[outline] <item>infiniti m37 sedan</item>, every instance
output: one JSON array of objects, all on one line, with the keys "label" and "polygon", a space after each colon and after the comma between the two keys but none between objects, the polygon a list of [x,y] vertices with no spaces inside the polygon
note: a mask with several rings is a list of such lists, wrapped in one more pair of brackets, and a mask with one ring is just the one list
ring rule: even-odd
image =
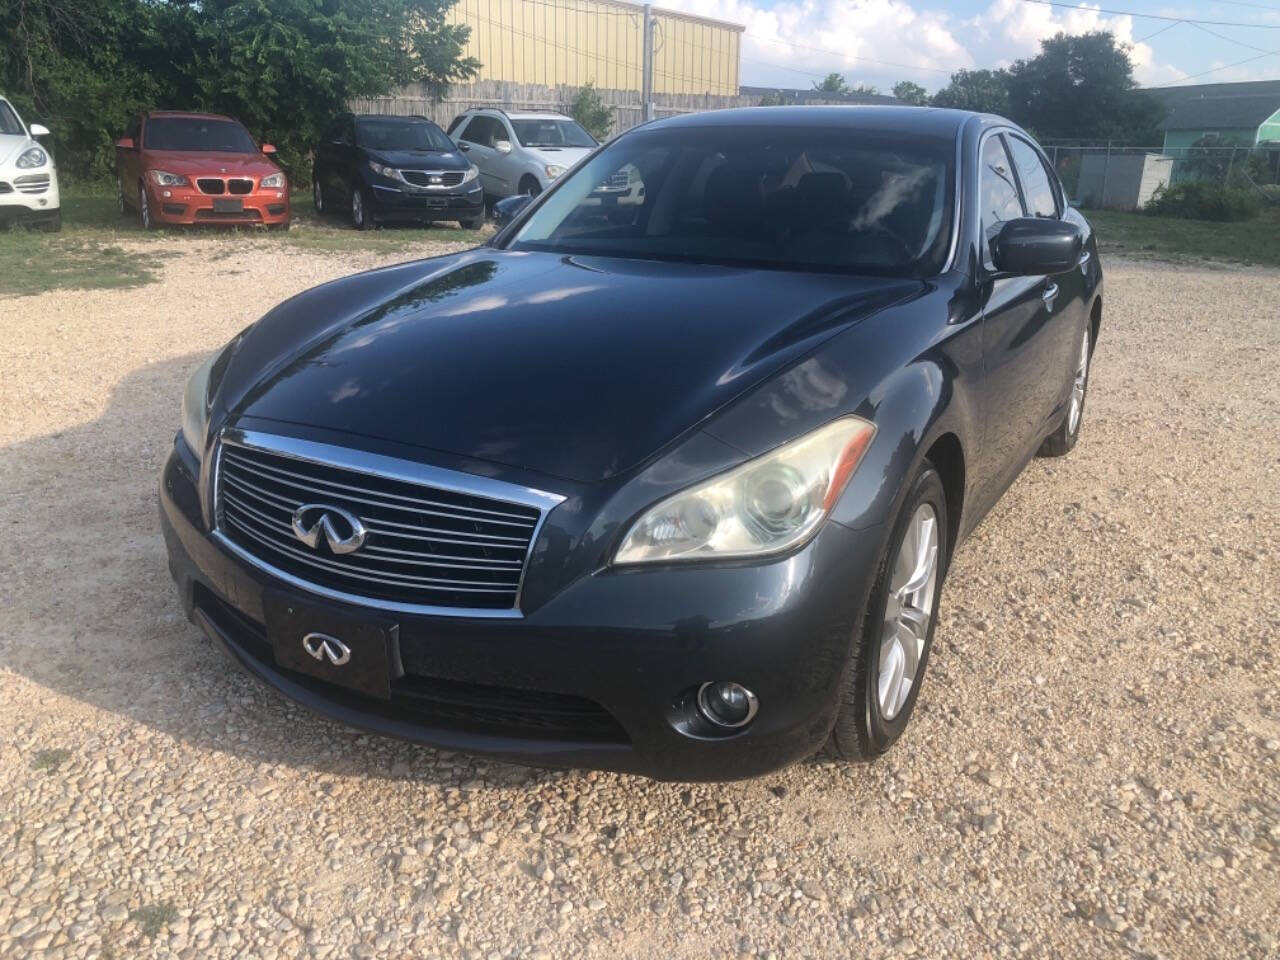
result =
[{"label": "infiniti m37 sedan", "polygon": [[[1000,117],[922,108],[790,107],[718,111],[648,123],[599,148],[536,199],[512,198],[510,222],[485,247],[354,275],[307,291],[276,307],[200,366],[185,389],[180,429],[160,480],[161,515],[173,574],[188,615],[249,672],[289,697],[343,723],[420,742],[540,765],[628,771],[665,779],[726,779],[762,774],[826,748],[839,759],[871,760],[902,736],[921,691],[952,553],[1033,456],[1069,453],[1081,432],[1090,364],[1102,317],[1102,279],[1094,238],[1031,137]],[[642,186],[635,204],[601,206],[598,189],[623,172]]]}]

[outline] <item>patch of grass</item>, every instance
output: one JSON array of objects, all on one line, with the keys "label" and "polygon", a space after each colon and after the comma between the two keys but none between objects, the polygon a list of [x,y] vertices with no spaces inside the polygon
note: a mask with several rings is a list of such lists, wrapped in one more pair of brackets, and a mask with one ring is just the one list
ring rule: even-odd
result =
[{"label": "patch of grass", "polygon": [[64,748],[38,750],[31,760],[31,766],[32,770],[49,772],[53,771],[71,757],[71,751]]},{"label": "patch of grass", "polygon": [[148,939],[153,939],[178,917],[178,911],[170,901],[162,904],[146,905],[131,912],[130,919],[138,925],[143,935]]},{"label": "patch of grass", "polygon": [[[156,259],[180,252],[192,239],[222,239],[228,243],[204,255],[216,259],[226,259],[247,246],[253,250],[294,249],[321,254],[363,252],[386,254],[409,252],[422,257],[437,254],[443,245],[473,246],[484,242],[490,230],[467,231],[450,222],[427,227],[413,224],[391,225],[373,231],[357,231],[340,217],[320,218],[313,213],[309,193],[292,194],[293,230],[272,232],[258,227],[182,227],[143,231],[133,211],[121,215],[117,208],[113,185],[70,185],[62,193],[63,230],[55,235],[16,226],[9,230],[0,229],[0,297],[36,294],[55,289],[115,289],[135,287],[157,280]],[[145,242],[146,252],[123,247]]]},{"label": "patch of grass", "polygon": [[1129,257],[1171,260],[1202,259],[1251,264],[1280,265],[1280,210],[1266,210],[1256,219],[1230,223],[1168,218],[1138,213],[1097,210],[1085,211],[1085,215],[1096,231],[1101,250]]}]

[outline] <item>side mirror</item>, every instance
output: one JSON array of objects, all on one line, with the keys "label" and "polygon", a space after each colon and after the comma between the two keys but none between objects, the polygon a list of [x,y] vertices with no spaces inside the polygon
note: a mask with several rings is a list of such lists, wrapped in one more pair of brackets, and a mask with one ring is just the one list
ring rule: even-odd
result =
[{"label": "side mirror", "polygon": [[993,254],[995,268],[1000,273],[1014,275],[1051,275],[1066,272],[1077,265],[1083,245],[1083,235],[1076,225],[1062,220],[1037,218],[1020,218],[1005,223],[995,240]]},{"label": "side mirror", "polygon": [[46,136],[50,135],[50,130],[42,124],[34,123],[29,126],[29,131],[32,137]]},{"label": "side mirror", "polygon": [[134,139],[129,137],[125,137],[117,140],[115,144],[117,148],[125,150],[132,150],[136,149]]},{"label": "side mirror", "polygon": [[512,145],[510,141],[504,140],[495,140],[493,146],[496,151],[503,154],[509,154],[512,150]]},{"label": "side mirror", "polygon": [[277,153],[276,147],[270,144],[262,144],[261,148],[261,152],[266,155],[273,155]]},{"label": "side mirror", "polygon": [[493,218],[496,226],[502,227],[512,222],[525,207],[534,199],[526,194],[518,194],[498,200],[493,206]]}]

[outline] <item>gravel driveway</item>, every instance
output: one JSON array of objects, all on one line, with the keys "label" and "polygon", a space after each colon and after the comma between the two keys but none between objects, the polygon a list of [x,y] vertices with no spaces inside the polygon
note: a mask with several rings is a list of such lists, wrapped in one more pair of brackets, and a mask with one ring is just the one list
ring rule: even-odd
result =
[{"label": "gravel driveway", "polygon": [[131,291],[63,292],[0,301],[0,597],[0,957],[583,957],[622,958],[948,956],[1276,958],[1280,949],[1280,614],[1276,570],[1280,555],[1280,272],[1108,262],[1107,308],[1081,444],[1066,460],[1034,462],[957,557],[944,593],[937,644],[912,729],[887,759],[862,768],[817,759],[761,780],[723,785],[668,785],[615,775],[532,771],[359,734],[306,714],[237,672],[181,615],[157,527],[155,481],[177,426],[181,383],[201,357],[290,293],[374,263],[372,256],[271,252],[203,239],[177,239],[161,283]]}]

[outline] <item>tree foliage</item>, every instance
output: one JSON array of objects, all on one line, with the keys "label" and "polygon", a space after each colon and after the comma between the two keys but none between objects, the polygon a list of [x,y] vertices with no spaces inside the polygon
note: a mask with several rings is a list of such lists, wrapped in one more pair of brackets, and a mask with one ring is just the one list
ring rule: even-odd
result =
[{"label": "tree foliage", "polygon": [[926,105],[929,101],[929,97],[925,88],[909,80],[903,80],[894,85],[892,89],[893,96],[904,103],[921,106]]},{"label": "tree foliage", "polygon": [[969,70],[961,69],[951,75],[949,84],[936,92],[931,101],[934,106],[967,110],[1007,116],[1009,112],[1007,73],[1002,70]]},{"label": "tree foliage", "polygon": [[230,114],[241,120],[255,136],[278,145],[282,162],[297,181],[309,173],[306,154],[326,123],[353,97],[381,95],[406,82],[421,82],[438,95],[452,82],[473,77],[480,64],[461,55],[468,31],[445,20],[453,0],[0,0],[0,35],[15,39],[0,45],[0,85],[29,117],[53,128],[61,166],[78,177],[105,177],[113,166],[111,144],[139,111],[153,108],[196,109]]},{"label": "tree foliage", "polygon": [[578,92],[568,108],[568,113],[598,140],[603,141],[610,135],[613,117],[610,109],[603,101],[592,82],[587,82]]},{"label": "tree foliage", "polygon": [[850,92],[849,87],[844,77],[840,73],[832,72],[827,75],[823,80],[813,82],[813,90],[826,93],[843,94]]},{"label": "tree foliage", "polygon": [[1157,100],[1136,87],[1128,47],[1106,31],[1077,35],[1058,34],[1041,42],[1041,52],[1035,57],[1018,61],[1008,70],[960,70],[953,74],[949,84],[934,95],[932,105],[1003,115],[1047,138],[1122,139],[1140,143],[1159,143],[1158,126],[1164,108]]}]

